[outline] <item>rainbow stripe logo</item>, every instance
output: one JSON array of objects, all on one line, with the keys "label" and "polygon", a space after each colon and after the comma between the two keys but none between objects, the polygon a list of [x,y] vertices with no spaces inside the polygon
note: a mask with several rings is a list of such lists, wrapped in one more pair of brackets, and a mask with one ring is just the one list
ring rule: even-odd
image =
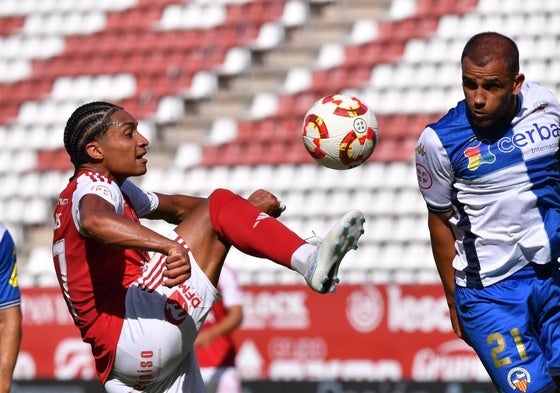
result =
[{"label": "rainbow stripe logo", "polygon": [[489,144],[479,142],[478,145],[471,147],[467,148],[463,153],[468,160],[468,169],[472,171],[476,170],[483,164],[490,164],[495,162],[496,157],[490,150]]}]

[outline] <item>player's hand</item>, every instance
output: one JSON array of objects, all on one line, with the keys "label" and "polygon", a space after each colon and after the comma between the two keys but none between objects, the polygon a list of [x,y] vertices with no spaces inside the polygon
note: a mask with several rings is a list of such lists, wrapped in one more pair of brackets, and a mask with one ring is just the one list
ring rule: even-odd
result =
[{"label": "player's hand", "polygon": [[247,199],[251,203],[257,207],[264,212],[273,217],[279,217],[286,207],[281,202],[277,197],[268,191],[262,189],[258,189],[250,195]]},{"label": "player's hand", "polygon": [[184,283],[191,275],[191,268],[190,261],[187,250],[180,244],[176,243],[170,247],[167,253],[166,265],[163,274],[165,278],[163,284],[168,287],[172,287]]},{"label": "player's hand", "polygon": [[458,317],[456,308],[454,304],[453,305],[449,305],[449,309],[451,322],[453,330],[458,337],[462,339],[462,333]]},{"label": "player's hand", "polygon": [[212,329],[204,329],[206,330],[201,330],[197,336],[194,343],[194,346],[198,348],[203,348],[208,347],[214,342],[217,337],[216,336],[212,331]]}]

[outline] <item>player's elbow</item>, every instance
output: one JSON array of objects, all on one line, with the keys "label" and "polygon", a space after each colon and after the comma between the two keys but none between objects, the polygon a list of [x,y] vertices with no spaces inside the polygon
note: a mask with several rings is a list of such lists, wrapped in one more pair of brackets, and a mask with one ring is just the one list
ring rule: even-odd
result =
[{"label": "player's elbow", "polygon": [[101,215],[89,215],[82,218],[80,222],[80,233],[85,236],[91,238],[99,239],[103,236],[99,235],[103,232],[103,230],[107,225],[111,225],[106,218]]}]

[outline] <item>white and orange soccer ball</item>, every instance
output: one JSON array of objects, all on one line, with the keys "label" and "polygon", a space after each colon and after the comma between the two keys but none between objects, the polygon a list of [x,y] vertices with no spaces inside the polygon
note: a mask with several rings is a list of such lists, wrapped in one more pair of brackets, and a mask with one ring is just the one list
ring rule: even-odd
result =
[{"label": "white and orange soccer ball", "polygon": [[316,161],[327,168],[342,170],[350,169],[359,166],[369,158],[377,146],[379,134],[375,113],[361,99],[348,95],[336,94],[323,97],[315,102],[307,112],[303,122],[302,137],[305,148]]}]

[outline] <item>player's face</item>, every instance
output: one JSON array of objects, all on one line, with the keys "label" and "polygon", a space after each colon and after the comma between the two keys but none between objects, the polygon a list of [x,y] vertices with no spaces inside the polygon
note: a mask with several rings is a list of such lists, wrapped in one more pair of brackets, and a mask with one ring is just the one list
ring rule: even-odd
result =
[{"label": "player's face", "polygon": [[513,117],[516,105],[515,96],[520,92],[524,77],[522,74],[512,75],[506,62],[501,60],[495,60],[484,66],[476,66],[469,57],[462,59],[462,80],[463,90],[468,108],[471,118],[476,125],[483,128],[491,126],[498,122],[504,121],[508,121]]},{"label": "player's face", "polygon": [[119,110],[112,115],[111,120],[111,124],[105,134],[96,141],[98,150],[101,154],[101,161],[103,168],[109,176],[119,182],[131,176],[137,176],[145,174],[147,169],[147,161],[144,157],[147,151],[148,140],[138,132],[137,127],[138,123],[129,113],[123,110]]}]

